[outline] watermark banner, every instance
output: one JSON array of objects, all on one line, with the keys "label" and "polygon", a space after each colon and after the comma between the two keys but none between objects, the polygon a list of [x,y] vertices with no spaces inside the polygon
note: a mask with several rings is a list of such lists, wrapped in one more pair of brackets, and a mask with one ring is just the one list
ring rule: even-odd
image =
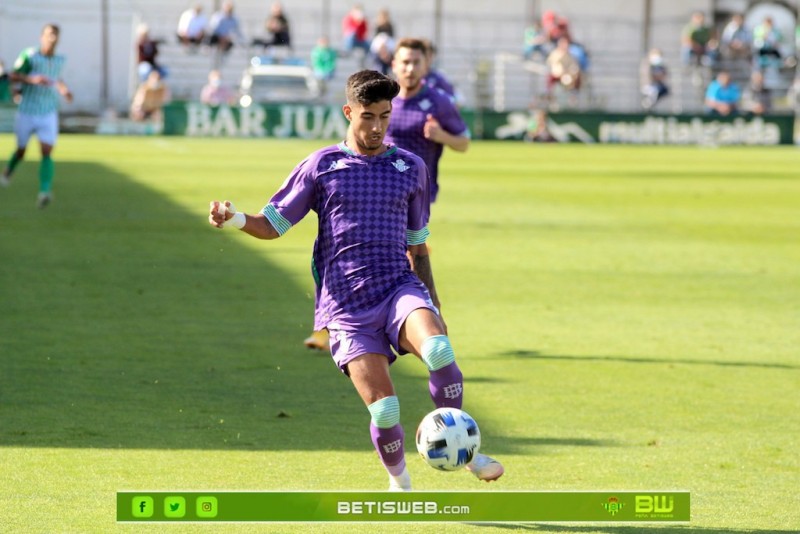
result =
[{"label": "watermark banner", "polygon": [[612,522],[617,523],[640,522],[688,522],[690,518],[690,493],[685,491],[553,492],[536,491],[482,492],[179,492],[126,491],[117,493],[117,522],[124,522],[451,522]]}]

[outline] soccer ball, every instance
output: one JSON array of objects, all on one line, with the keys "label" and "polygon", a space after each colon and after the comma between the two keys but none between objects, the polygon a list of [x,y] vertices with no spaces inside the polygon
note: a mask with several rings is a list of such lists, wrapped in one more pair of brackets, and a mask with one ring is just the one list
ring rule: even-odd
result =
[{"label": "soccer ball", "polygon": [[480,433],[477,424],[474,419],[465,412],[454,408],[439,408],[426,415],[420,423],[416,433],[416,443],[418,451],[427,464],[434,468],[445,471],[453,471],[461,468],[470,462],[479,449],[480,445]]}]

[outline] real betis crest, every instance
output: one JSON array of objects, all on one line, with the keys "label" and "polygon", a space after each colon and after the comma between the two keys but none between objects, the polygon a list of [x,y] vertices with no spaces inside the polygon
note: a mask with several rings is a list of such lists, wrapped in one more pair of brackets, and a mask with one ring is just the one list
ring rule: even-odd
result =
[{"label": "real betis crest", "polygon": [[620,502],[617,497],[610,497],[606,503],[602,503],[602,506],[613,516],[617,514],[624,507],[624,503]]},{"label": "real betis crest", "polygon": [[405,162],[404,160],[398,158],[396,161],[392,162],[392,164],[398,171],[403,172],[404,172],[410,168]]}]

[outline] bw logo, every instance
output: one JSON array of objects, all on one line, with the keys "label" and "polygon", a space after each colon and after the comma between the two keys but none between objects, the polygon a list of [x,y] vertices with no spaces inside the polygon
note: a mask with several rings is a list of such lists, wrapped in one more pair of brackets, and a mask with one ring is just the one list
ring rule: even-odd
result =
[{"label": "bw logo", "polygon": [[665,514],[673,512],[674,508],[674,498],[666,495],[652,495],[637,495],[635,498],[635,509],[636,513],[650,513]]}]

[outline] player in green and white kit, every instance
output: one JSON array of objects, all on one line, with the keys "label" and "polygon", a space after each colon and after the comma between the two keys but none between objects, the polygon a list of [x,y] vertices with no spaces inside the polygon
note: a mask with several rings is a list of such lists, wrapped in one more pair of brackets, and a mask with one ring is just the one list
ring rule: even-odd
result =
[{"label": "player in green and white kit", "polygon": [[39,170],[40,188],[37,200],[37,206],[42,208],[48,205],[52,199],[51,186],[54,173],[54,166],[51,156],[58,134],[58,117],[59,95],[64,97],[68,103],[72,101],[72,93],[60,77],[66,58],[55,53],[60,31],[56,24],[47,24],[42,31],[39,49],[31,48],[22,51],[15,63],[11,76],[12,82],[22,83],[21,100],[15,122],[15,131],[17,139],[17,146],[0,178],[0,186],[9,186],[10,178],[16,167],[23,160],[30,137],[35,134],[39,139],[42,157]]}]

